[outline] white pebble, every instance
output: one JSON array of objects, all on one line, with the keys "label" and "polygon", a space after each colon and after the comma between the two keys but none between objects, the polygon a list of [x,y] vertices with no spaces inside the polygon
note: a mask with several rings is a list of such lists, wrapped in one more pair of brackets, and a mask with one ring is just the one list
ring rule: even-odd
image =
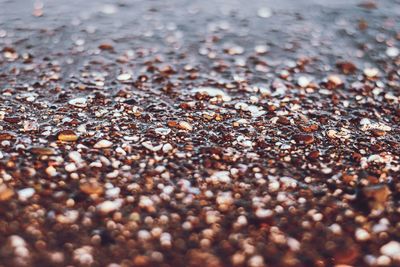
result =
[{"label": "white pebble", "polygon": [[173,149],[172,145],[169,143],[168,143],[164,145],[162,149],[164,153],[167,153]]},{"label": "white pebble", "polygon": [[87,106],[87,99],[83,97],[78,97],[80,98],[76,98],[69,100],[69,102],[68,103],[73,106],[78,107],[82,107],[82,108]]},{"label": "white pebble", "polygon": [[398,48],[394,47],[388,47],[386,51],[387,56],[391,57],[393,58],[398,56],[399,54],[400,53]]},{"label": "white pebble", "polygon": [[370,239],[370,236],[369,231],[368,233],[365,229],[359,228],[357,230],[356,228],[355,236],[358,241],[365,241]]},{"label": "white pebble", "polygon": [[108,148],[112,146],[113,144],[112,142],[104,139],[99,141],[94,145],[94,148]]},{"label": "white pebble", "polygon": [[390,242],[384,245],[380,248],[380,252],[384,255],[385,255],[397,260],[400,260],[400,243],[396,241],[390,241]]},{"label": "white pebble", "polygon": [[273,215],[273,211],[272,210],[266,209],[258,208],[255,213],[255,214],[257,217],[262,219],[265,218],[271,217]]},{"label": "white pebble", "polygon": [[372,78],[377,76],[379,74],[379,70],[376,68],[368,68],[364,69],[364,71],[365,76],[369,77],[367,78]]},{"label": "white pebble", "polygon": [[81,154],[80,153],[76,151],[73,151],[68,154],[68,155],[70,159],[76,163],[78,163],[82,162]]},{"label": "white pebble", "polygon": [[89,246],[83,246],[83,247],[76,249],[73,253],[73,260],[83,265],[91,265],[94,261],[94,259],[92,255],[93,251],[93,248]]},{"label": "white pebble", "polygon": [[122,204],[122,201],[118,199],[113,201],[108,200],[101,203],[97,206],[97,209],[102,213],[106,214],[114,211],[120,208]]},{"label": "white pebble", "polygon": [[131,74],[127,73],[122,73],[124,74],[121,74],[117,76],[117,80],[122,81],[126,81],[132,78]]},{"label": "white pebble", "polygon": [[258,9],[257,14],[260,18],[268,18],[272,16],[272,12],[270,8],[266,7],[261,7],[263,8]]},{"label": "white pebble", "polygon": [[263,257],[259,255],[254,255],[256,256],[252,256],[248,261],[248,263],[249,267],[263,267],[264,265],[264,261]]},{"label": "white pebble", "polygon": [[230,183],[231,181],[231,179],[229,175],[230,173],[227,171],[220,171],[215,173],[210,177],[213,182],[216,183],[221,182],[226,183]]},{"label": "white pebble", "polygon": [[34,195],[35,191],[33,188],[24,188],[26,189],[22,189],[18,191],[18,194],[19,200],[24,201],[28,200],[28,199]]},{"label": "white pebble", "polygon": [[303,88],[306,88],[310,83],[310,82],[309,78],[308,78],[304,76],[300,76],[297,81],[298,85]]}]

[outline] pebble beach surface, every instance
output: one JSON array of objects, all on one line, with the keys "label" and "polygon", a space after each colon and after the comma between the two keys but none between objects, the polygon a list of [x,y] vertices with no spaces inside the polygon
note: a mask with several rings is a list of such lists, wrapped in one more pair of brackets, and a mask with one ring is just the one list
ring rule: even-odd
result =
[{"label": "pebble beach surface", "polygon": [[400,0],[372,1],[327,0],[267,1],[216,0],[212,1],[190,0],[44,1],[0,0],[0,267],[24,266],[191,267],[301,267],[400,266]]}]

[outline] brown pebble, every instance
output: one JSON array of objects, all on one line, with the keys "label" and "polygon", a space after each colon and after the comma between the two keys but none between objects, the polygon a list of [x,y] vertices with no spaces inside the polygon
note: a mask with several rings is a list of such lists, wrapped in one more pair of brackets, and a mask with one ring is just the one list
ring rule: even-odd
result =
[{"label": "brown pebble", "polygon": [[354,74],[357,69],[357,67],[351,62],[347,61],[343,61],[341,62],[337,62],[336,64],[337,68],[341,70],[341,72],[347,75],[350,74]]},{"label": "brown pebble", "polygon": [[280,116],[277,121],[279,123],[284,125],[288,125],[290,124],[290,120],[286,117],[282,116]]},{"label": "brown pebble", "polygon": [[222,267],[223,265],[220,260],[219,258],[212,254],[207,252],[203,252],[199,250],[196,249],[190,250],[187,255],[187,259],[186,266],[191,267],[200,267],[204,266],[213,267]]},{"label": "brown pebble", "polygon": [[58,133],[58,140],[66,142],[73,142],[77,140],[78,138],[74,131],[70,130],[63,130]]},{"label": "brown pebble", "polygon": [[3,184],[1,185],[0,186],[0,202],[6,201],[10,199],[14,194],[14,191],[6,186],[7,185]]},{"label": "brown pebble", "polygon": [[143,255],[140,255],[136,256],[133,260],[133,265],[136,266],[144,267],[146,266],[150,266],[150,261],[149,257]]},{"label": "brown pebble", "polygon": [[370,199],[370,204],[371,208],[379,210],[384,210],[385,208],[385,204],[391,192],[388,186],[384,184],[379,184],[377,185],[373,185],[364,187],[362,190],[364,196]]},{"label": "brown pebble", "polygon": [[343,173],[342,176],[342,180],[347,184],[352,183],[350,182],[355,182],[357,180],[357,176],[355,175],[350,174],[346,173]]},{"label": "brown pebble", "polygon": [[21,120],[21,118],[19,117],[4,117],[4,121],[9,123],[16,124],[14,123],[19,123]]},{"label": "brown pebble", "polygon": [[387,133],[385,131],[378,129],[372,129],[371,132],[373,135],[377,137],[383,136]]},{"label": "brown pebble", "polygon": [[111,44],[107,43],[104,43],[100,44],[98,48],[102,50],[113,50],[114,48]]},{"label": "brown pebble", "polygon": [[304,144],[308,145],[313,143],[315,140],[314,136],[309,134],[297,134],[293,136],[293,138],[296,142],[296,143],[300,144]]},{"label": "brown pebble", "polygon": [[356,261],[360,254],[358,247],[354,245],[355,246],[350,246],[346,249],[342,249],[338,252],[335,254],[334,259],[335,263],[338,264],[352,264]]},{"label": "brown pebble", "polygon": [[309,158],[307,159],[313,160],[317,160],[320,154],[321,153],[317,150],[310,152],[307,157]]},{"label": "brown pebble", "polygon": [[4,133],[0,133],[0,141],[7,140],[14,140],[16,137],[16,135],[12,133],[8,132],[2,132]]},{"label": "brown pebble", "polygon": [[80,185],[80,190],[84,193],[88,195],[100,195],[104,192],[104,188],[96,181],[90,181],[86,182],[85,182]]},{"label": "brown pebble", "polygon": [[31,153],[39,155],[53,155],[55,154],[55,150],[51,148],[47,147],[33,147],[30,149]]},{"label": "brown pebble", "polygon": [[301,125],[300,128],[303,132],[308,132],[306,133],[312,132],[316,132],[314,131],[318,130],[319,126],[316,124],[312,124],[308,125]]}]

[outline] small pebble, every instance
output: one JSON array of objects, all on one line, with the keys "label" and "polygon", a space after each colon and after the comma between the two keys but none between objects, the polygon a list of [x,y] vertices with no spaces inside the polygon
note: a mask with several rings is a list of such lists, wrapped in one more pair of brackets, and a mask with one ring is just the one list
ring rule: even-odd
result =
[{"label": "small pebble", "polygon": [[369,78],[373,78],[377,76],[379,74],[379,70],[376,68],[367,68],[365,69],[364,70],[364,75]]},{"label": "small pebble", "polygon": [[87,99],[83,97],[78,97],[80,98],[76,98],[69,100],[69,102],[68,103],[73,106],[83,108],[87,106]]},{"label": "small pebble", "polygon": [[132,78],[131,74],[127,73],[122,73],[124,74],[121,74],[117,76],[117,80],[122,81],[126,81],[131,79]]},{"label": "small pebble", "polygon": [[305,76],[300,76],[297,81],[298,85],[303,88],[306,88],[310,83],[310,79]]},{"label": "small pebble", "polygon": [[257,14],[260,18],[268,18],[272,16],[272,10],[270,8],[266,7],[263,7],[258,9]]},{"label": "small pebble", "polygon": [[184,130],[191,131],[193,130],[193,126],[189,123],[185,121],[180,121],[178,125],[179,125],[179,128]]},{"label": "small pebble", "polygon": [[78,140],[78,136],[76,135],[74,131],[70,130],[64,130],[58,133],[58,140],[66,142],[73,142]]},{"label": "small pebble", "polygon": [[369,232],[361,228],[358,228],[355,233],[355,236],[358,241],[365,241],[370,239],[370,235]]},{"label": "small pebble", "polygon": [[6,201],[12,198],[14,194],[14,191],[10,188],[9,188],[4,184],[0,184],[0,202]]},{"label": "small pebble", "polygon": [[400,53],[398,48],[394,47],[388,47],[386,50],[386,55],[393,58],[397,57]]},{"label": "small pebble", "polygon": [[35,191],[33,188],[24,188],[26,189],[22,189],[18,191],[18,196],[19,200],[24,201],[28,200],[30,198],[34,195]]},{"label": "small pebble", "polygon": [[94,148],[108,148],[112,146],[113,144],[112,142],[104,139],[99,141],[94,145]]},{"label": "small pebble", "polygon": [[400,260],[400,242],[396,241],[391,241],[381,247],[380,250],[381,253],[396,260]]}]

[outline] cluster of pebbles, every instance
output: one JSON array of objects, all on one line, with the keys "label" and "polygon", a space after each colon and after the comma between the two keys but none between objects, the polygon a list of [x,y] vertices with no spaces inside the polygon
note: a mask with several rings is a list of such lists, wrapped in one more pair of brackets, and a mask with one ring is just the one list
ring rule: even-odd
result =
[{"label": "cluster of pebbles", "polygon": [[[132,22],[121,19],[119,26],[102,21],[116,13],[136,9],[135,5],[103,5],[100,17],[75,19],[64,28],[48,28],[51,21],[57,21],[43,5],[35,4],[34,23],[44,21],[44,25],[22,31],[15,25],[0,25],[0,266],[209,266],[213,267],[236,266],[262,267],[267,266],[400,266],[400,58],[399,54],[400,40],[399,14],[381,15],[379,7],[370,1],[343,11],[341,19],[321,20],[321,26],[303,32],[315,18],[299,18],[297,13],[275,12],[267,7],[258,8],[251,17],[240,18],[240,14],[226,12],[212,20],[201,17],[191,27],[178,20],[162,26],[160,22],[175,19],[142,2],[147,11],[136,15],[148,21],[138,26],[144,32],[134,39],[126,27]],[[288,28],[292,40],[275,38],[284,31],[277,26],[286,21],[299,24]],[[206,4],[195,0],[186,10],[193,16]],[[269,24],[252,36],[252,22]],[[145,39],[161,42],[160,47],[152,47]],[[99,38],[107,31],[112,41]],[[325,35],[320,31],[326,21],[327,25]],[[300,14],[307,15],[307,9],[299,9]],[[92,26],[94,22],[99,24],[97,32]],[[26,38],[28,32],[39,36]]]}]

